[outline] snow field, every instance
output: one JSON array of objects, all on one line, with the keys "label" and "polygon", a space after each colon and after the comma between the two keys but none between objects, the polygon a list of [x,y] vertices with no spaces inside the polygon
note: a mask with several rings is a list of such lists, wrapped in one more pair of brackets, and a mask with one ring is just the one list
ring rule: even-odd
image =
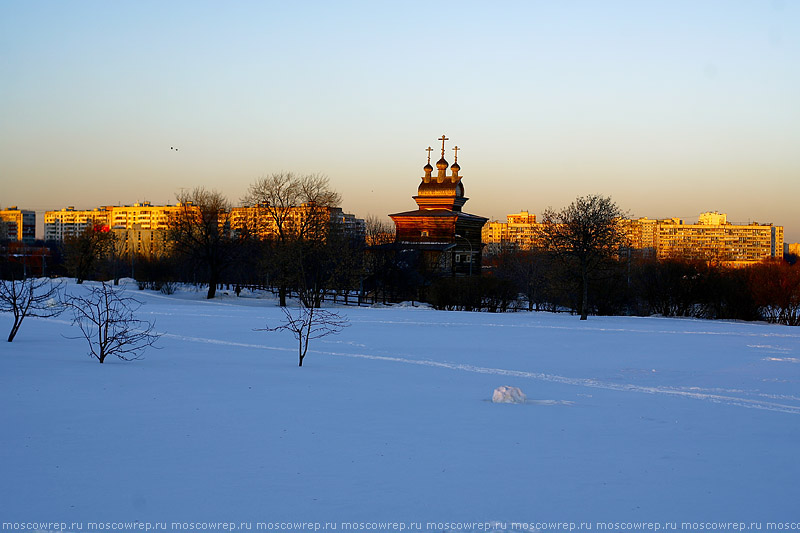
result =
[{"label": "snow field", "polygon": [[[797,521],[800,425],[800,334],[791,328],[758,324],[648,318],[592,317],[584,323],[569,315],[449,313],[425,309],[341,308],[352,324],[339,335],[315,341],[301,369],[291,334],[252,331],[282,319],[273,299],[223,297],[211,302],[188,290],[169,297],[128,287],[144,303],[139,316],[156,320],[160,350],[147,350],[144,360],[128,363],[112,359],[101,365],[85,355],[84,341],[75,339],[67,318],[25,321],[15,341],[0,348],[0,520],[17,522],[47,516],[59,521],[385,521],[662,521]],[[492,391],[501,385],[519,386],[529,399],[525,405],[492,404]],[[10,318],[0,315],[0,331],[10,327]]]}]

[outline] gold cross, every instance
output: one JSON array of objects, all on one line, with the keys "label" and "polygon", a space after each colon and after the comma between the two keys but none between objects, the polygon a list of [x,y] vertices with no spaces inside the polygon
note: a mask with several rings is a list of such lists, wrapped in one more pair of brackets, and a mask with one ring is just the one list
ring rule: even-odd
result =
[{"label": "gold cross", "polygon": [[437,139],[442,141],[442,158],[444,158],[445,150],[445,141],[450,139],[443,134],[441,138]]},{"label": "gold cross", "polygon": [[429,146],[426,150],[428,153],[428,165],[430,162],[430,153],[433,149]]},{"label": "gold cross", "polygon": [[455,162],[457,162],[457,153],[460,148],[457,146],[456,145],[453,149],[455,153]]}]

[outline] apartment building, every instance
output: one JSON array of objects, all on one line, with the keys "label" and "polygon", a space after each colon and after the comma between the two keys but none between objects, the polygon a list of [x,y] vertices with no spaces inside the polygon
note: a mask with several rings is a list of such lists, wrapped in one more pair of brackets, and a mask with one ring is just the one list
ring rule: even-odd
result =
[{"label": "apartment building", "polygon": [[487,253],[497,253],[505,248],[521,249],[526,250],[536,246],[538,242],[536,216],[526,211],[507,215],[507,222],[492,221],[485,224],[481,230],[482,242],[488,245]]},{"label": "apartment building", "polygon": [[56,211],[46,211],[45,216],[45,239],[63,241],[66,237],[78,235],[88,227],[102,226],[113,232],[116,238],[117,253],[121,255],[139,254],[152,256],[162,253],[167,249],[167,233],[169,218],[185,208],[180,204],[174,205],[153,206],[149,201],[122,206],[106,206],[89,210],[77,210],[72,206]]},{"label": "apartment building", "polygon": [[330,224],[338,225],[347,235],[363,239],[366,233],[365,220],[356,218],[354,214],[344,213],[340,207],[324,207],[311,204],[303,204],[299,206],[284,208],[274,217],[265,206],[236,207],[232,209],[230,218],[232,231],[240,234],[245,232],[252,233],[261,238],[276,238],[279,234],[279,229],[276,217],[282,221],[281,231],[287,236],[295,236],[301,233],[313,233]]},{"label": "apartment building", "polygon": [[[729,224],[726,214],[714,211],[700,214],[697,224],[686,224],[680,218],[658,219],[641,218],[621,221],[630,246],[639,257],[655,257],[662,259],[673,257],[710,262],[730,266],[745,266],[767,259],[784,257],[783,226],[753,223],[746,225]],[[531,249],[539,244],[536,230],[539,225],[532,218],[525,219],[526,211],[518,214],[508,215],[508,223],[490,222],[483,227],[483,238],[491,254],[506,248],[521,249]]]},{"label": "apartment building", "polygon": [[91,210],[76,210],[73,205],[57,211],[46,211],[44,218],[44,237],[46,241],[63,241],[66,237],[78,235],[88,227],[101,226],[109,227],[110,215],[110,207],[95,208]]},{"label": "apartment building", "polygon": [[4,210],[0,210],[0,219],[3,223],[1,226],[5,234],[0,235],[0,240],[5,240],[18,241],[30,244],[35,241],[35,234],[36,218],[35,211],[18,209],[18,206],[11,206]]},{"label": "apartment building", "polygon": [[[684,224],[682,220],[670,219],[657,222],[657,233],[650,244],[656,249],[658,258],[679,257],[688,260],[703,261],[737,267],[752,264],[770,258],[783,259],[783,226],[755,224],[737,225],[728,223],[726,213],[708,212],[700,215],[697,224]],[[635,226],[637,221],[631,221]]]},{"label": "apartment building", "polygon": [[109,208],[111,213],[109,221],[109,225],[111,229],[132,229],[136,227],[142,230],[164,230],[168,229],[169,218],[180,212],[183,208],[181,204],[173,205],[154,206],[149,202],[143,202],[124,206],[114,206]]}]

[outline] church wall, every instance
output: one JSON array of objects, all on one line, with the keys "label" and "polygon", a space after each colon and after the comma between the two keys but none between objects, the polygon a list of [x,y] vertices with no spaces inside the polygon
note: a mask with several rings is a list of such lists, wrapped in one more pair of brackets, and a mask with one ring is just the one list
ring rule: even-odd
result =
[{"label": "church wall", "polygon": [[403,242],[453,242],[455,233],[455,217],[428,217],[418,216],[416,217],[394,217],[396,229],[397,240]]}]

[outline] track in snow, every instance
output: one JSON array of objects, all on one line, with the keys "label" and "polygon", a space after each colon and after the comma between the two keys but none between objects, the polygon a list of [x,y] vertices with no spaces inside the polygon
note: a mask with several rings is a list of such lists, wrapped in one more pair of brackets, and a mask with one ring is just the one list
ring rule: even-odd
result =
[{"label": "track in snow", "polygon": [[[677,388],[662,386],[644,386],[603,381],[592,378],[574,378],[550,374],[434,361],[368,354],[314,350],[308,350],[318,354],[390,362],[477,373],[505,376],[551,382],[583,387],[619,391],[662,395],[707,401],[726,405],[800,415],[800,405],[793,405],[743,397],[711,391],[697,387]],[[222,340],[164,333],[163,336],[185,341],[277,351],[294,351],[293,349],[257,344],[242,343]],[[798,397],[782,397],[782,399],[800,401]]]}]

